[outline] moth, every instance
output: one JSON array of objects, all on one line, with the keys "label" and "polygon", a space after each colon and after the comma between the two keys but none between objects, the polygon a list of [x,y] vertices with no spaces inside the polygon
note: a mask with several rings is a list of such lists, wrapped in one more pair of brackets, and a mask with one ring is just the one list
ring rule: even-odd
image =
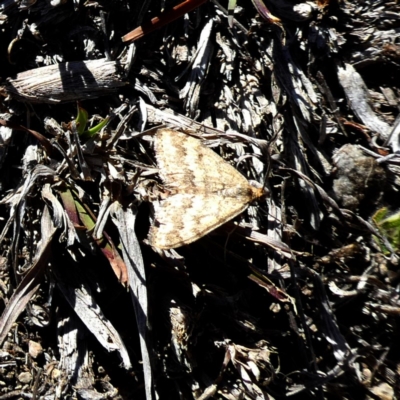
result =
[{"label": "moth", "polygon": [[156,133],[154,139],[155,153],[160,176],[168,192],[168,196],[161,202],[155,213],[155,219],[149,233],[149,242],[154,247],[162,249],[172,249],[188,244],[197,240],[241,213],[254,201],[266,197],[266,189],[252,186],[245,177],[213,151],[204,145],[200,140],[180,132],[169,129],[159,129]]}]

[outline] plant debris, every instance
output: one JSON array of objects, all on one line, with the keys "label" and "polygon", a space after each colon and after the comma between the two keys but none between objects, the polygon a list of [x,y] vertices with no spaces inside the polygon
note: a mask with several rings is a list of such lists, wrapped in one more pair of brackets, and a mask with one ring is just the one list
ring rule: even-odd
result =
[{"label": "plant debris", "polygon": [[[399,316],[399,194],[400,184],[399,51],[400,6],[395,2],[365,2],[245,0],[112,2],[14,1],[0,1],[1,48],[0,179],[0,286],[3,303],[0,319],[1,365],[0,398],[81,399],[265,399],[286,398],[348,399],[355,398],[394,399],[400,397]],[[246,182],[265,188],[269,196],[249,205],[244,212],[194,242],[175,249],[153,247],[147,238],[157,204],[170,196],[162,178],[166,172],[156,160],[155,135],[159,127],[195,137],[238,171]],[[177,157],[175,168],[184,173],[182,161]],[[184,218],[185,214],[178,205],[172,212]]]},{"label": "plant debris", "polygon": [[34,103],[50,103],[55,104],[63,102],[69,102],[99,97],[117,89],[125,84],[122,79],[118,77],[116,62],[99,59],[99,60],[83,61],[62,63],[41,67],[31,70],[19,73],[15,78],[8,78],[5,86],[0,90],[13,97],[19,100]]}]

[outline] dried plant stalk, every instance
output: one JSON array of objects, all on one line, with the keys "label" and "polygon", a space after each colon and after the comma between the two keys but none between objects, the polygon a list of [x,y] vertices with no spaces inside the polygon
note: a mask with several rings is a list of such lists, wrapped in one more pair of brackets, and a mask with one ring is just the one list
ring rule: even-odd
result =
[{"label": "dried plant stalk", "polygon": [[147,34],[164,26],[171,22],[172,22],[179,18],[185,14],[197,8],[209,0],[187,0],[175,6],[170,10],[164,12],[157,17],[128,33],[122,37],[122,41],[126,43],[130,43],[135,41],[139,39]]},{"label": "dried plant stalk", "polygon": [[19,100],[35,103],[55,103],[68,102],[98,97],[109,93],[126,84],[121,78],[118,73],[118,64],[114,61],[108,61],[104,59],[96,60],[69,62],[52,65],[31,70],[20,73],[14,78],[9,78],[1,89],[5,93]]}]

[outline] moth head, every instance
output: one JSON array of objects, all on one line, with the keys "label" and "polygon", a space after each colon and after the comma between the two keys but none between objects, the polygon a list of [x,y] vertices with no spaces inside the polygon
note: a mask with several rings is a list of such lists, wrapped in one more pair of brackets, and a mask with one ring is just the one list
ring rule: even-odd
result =
[{"label": "moth head", "polygon": [[261,184],[260,183],[256,181],[250,180],[249,183],[252,190],[252,201],[260,201],[265,200],[268,196],[269,198],[270,193],[266,186]]}]

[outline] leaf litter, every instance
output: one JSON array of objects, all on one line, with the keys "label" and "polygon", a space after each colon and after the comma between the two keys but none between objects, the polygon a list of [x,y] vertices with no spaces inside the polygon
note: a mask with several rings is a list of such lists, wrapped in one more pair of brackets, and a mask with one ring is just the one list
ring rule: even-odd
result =
[{"label": "leaf litter", "polygon": [[[101,3],[101,8],[89,1],[83,5],[25,3],[19,7],[6,1],[0,7],[4,43],[10,43],[3,73],[0,141],[2,206],[0,284],[4,305],[0,321],[3,367],[1,397],[80,398],[186,398],[267,399],[291,395],[295,398],[395,398],[399,396],[398,317],[398,203],[399,177],[398,80],[398,4],[387,2],[338,2],[292,3],[253,1],[233,6],[219,2],[190,1],[191,12],[173,22],[157,1],[147,1],[143,5]],[[271,197],[251,205],[244,213],[195,242],[175,250],[152,249],[146,237],[154,218],[152,205],[169,197],[168,188],[162,185],[153,147],[155,131],[161,126],[195,136],[248,179],[266,185]],[[135,27],[135,21],[166,21],[162,29],[152,32],[141,30],[142,39],[124,48],[119,39]],[[81,101],[91,119],[75,118],[77,106],[69,101]],[[44,355],[28,356],[31,341],[41,344]],[[18,25],[18,34],[9,28]]]}]

